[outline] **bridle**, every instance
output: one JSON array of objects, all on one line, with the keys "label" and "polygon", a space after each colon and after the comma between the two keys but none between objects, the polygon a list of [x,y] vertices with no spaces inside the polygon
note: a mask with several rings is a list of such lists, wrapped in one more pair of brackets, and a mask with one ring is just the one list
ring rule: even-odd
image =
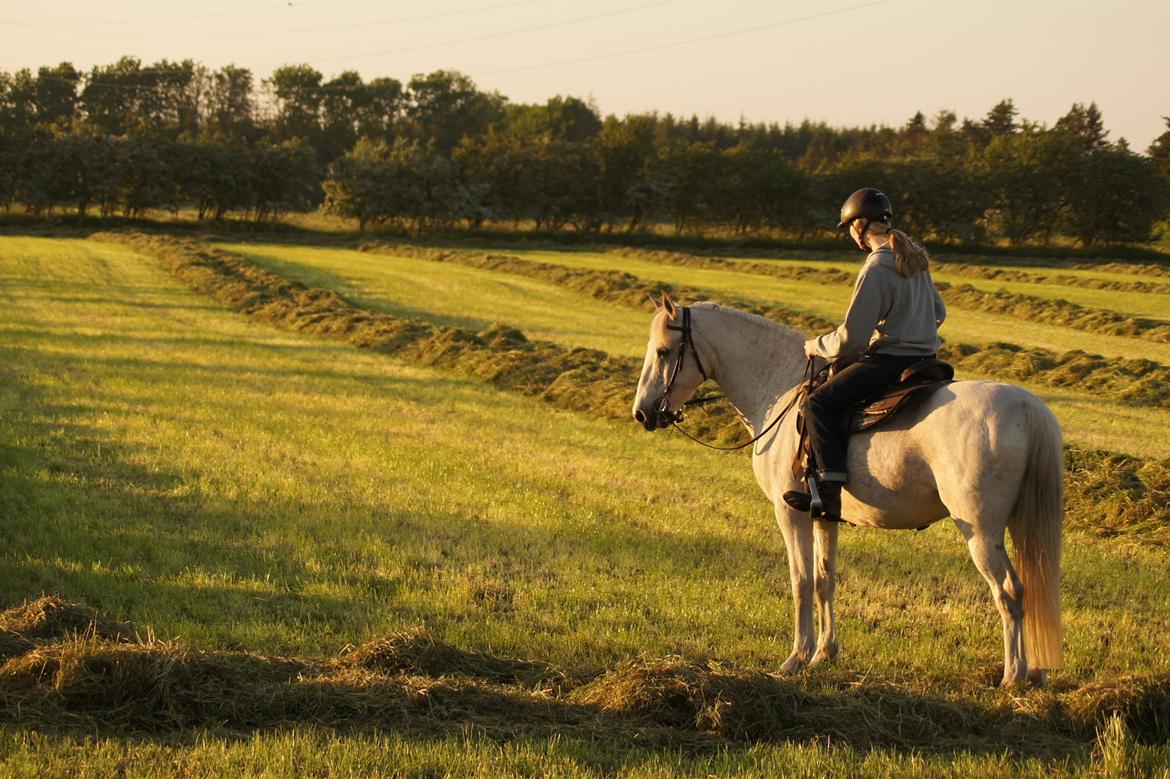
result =
[{"label": "bridle", "polygon": [[664,388],[663,394],[655,401],[654,411],[658,418],[665,418],[673,428],[688,438],[705,447],[723,451],[732,451],[742,449],[755,443],[776,427],[799,401],[803,395],[803,391],[813,373],[813,357],[808,357],[804,376],[793,392],[792,396],[785,406],[761,432],[750,440],[738,445],[726,447],[709,444],[693,436],[679,425],[684,420],[682,409],[694,406],[702,405],[726,397],[722,395],[707,396],[684,402],[683,407],[676,411],[670,408],[668,398],[675,380],[683,368],[687,352],[692,354],[697,368],[705,381],[710,378],[703,366],[694,342],[691,324],[691,313],[689,307],[682,307],[682,325],[667,324],[665,328],[682,333],[678,354]]},{"label": "bridle", "polygon": [[[666,419],[672,424],[677,424],[683,420],[682,410],[674,411],[670,409],[668,399],[676,379],[683,369],[688,348],[704,381],[708,380],[709,376],[703,366],[693,339],[691,324],[691,312],[689,307],[682,307],[682,325],[667,324],[666,329],[681,332],[681,342],[677,356],[664,388],[663,393],[655,402],[654,410],[657,415]],[[714,400],[716,398],[702,398],[696,405]],[[684,409],[690,402],[683,404]]]}]

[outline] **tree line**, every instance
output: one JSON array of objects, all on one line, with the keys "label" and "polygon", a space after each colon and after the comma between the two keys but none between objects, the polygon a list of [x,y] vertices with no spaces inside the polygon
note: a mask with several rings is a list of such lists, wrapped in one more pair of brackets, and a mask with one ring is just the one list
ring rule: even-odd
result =
[{"label": "tree line", "polygon": [[330,79],[308,65],[285,65],[257,84],[250,70],[233,66],[211,70],[190,60],[150,64],[128,57],[83,73],[68,63],[0,75],[0,206],[33,212],[139,216],[149,210],[193,208],[201,220],[243,216],[263,221],[320,207],[368,226],[395,225],[419,231],[440,227],[516,224],[551,231],[642,231],[665,222],[680,234],[716,230],[741,234],[818,235],[832,228],[841,199],[860,185],[879,186],[895,200],[898,224],[914,234],[950,241],[1048,242],[1063,236],[1090,245],[1146,241],[1170,207],[1170,127],[1142,154],[1122,140],[1110,141],[1097,105],[1077,103],[1051,127],[1021,118],[1009,98],[974,120],[944,109],[929,119],[919,112],[901,126],[831,127],[823,123],[737,124],[651,113],[607,117],[579,98],[557,96],[542,104],[517,104],[452,70],[416,75],[405,83],[346,71]]}]

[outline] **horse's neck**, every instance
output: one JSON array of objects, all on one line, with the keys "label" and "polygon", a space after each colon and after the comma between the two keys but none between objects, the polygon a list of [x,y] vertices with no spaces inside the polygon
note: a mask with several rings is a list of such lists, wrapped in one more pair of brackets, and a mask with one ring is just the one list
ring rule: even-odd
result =
[{"label": "horse's neck", "polygon": [[767,422],[779,399],[795,387],[802,378],[805,361],[803,350],[803,336],[796,331],[756,317],[744,317],[723,308],[695,309],[701,319],[696,320],[695,333],[706,343],[700,351],[708,350],[715,362],[715,378],[731,403],[756,434]]}]

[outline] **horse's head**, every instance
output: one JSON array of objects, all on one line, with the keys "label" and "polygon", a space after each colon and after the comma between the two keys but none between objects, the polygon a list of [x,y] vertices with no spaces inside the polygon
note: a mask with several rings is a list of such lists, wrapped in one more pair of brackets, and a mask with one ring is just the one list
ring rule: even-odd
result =
[{"label": "horse's head", "polygon": [[651,323],[648,345],[636,396],[633,405],[633,418],[649,431],[666,426],[681,418],[679,412],[684,404],[707,377],[694,346],[689,310],[679,306],[664,293],[661,299],[655,301],[656,311]]}]

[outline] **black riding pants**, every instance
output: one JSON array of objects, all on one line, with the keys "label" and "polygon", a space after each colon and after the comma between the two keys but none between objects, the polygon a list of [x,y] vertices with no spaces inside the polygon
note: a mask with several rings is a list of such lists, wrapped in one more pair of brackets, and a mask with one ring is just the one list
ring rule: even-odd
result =
[{"label": "black riding pants", "polygon": [[802,407],[803,413],[812,451],[816,459],[818,475],[827,481],[846,481],[846,457],[848,433],[846,416],[851,408],[868,400],[897,382],[905,369],[934,355],[900,356],[866,353],[809,395]]}]

